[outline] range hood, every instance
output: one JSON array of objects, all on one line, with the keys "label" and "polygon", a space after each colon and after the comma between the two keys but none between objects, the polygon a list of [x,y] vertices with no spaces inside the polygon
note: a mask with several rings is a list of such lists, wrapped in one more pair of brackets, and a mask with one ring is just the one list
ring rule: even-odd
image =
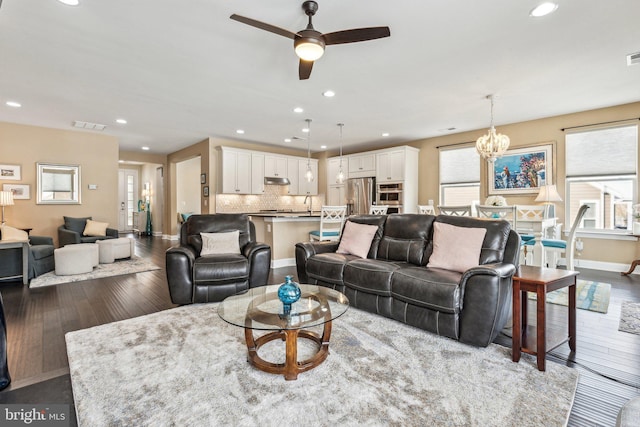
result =
[{"label": "range hood", "polygon": [[265,177],[264,180],[264,184],[267,185],[289,185],[290,183],[289,179],[287,178],[273,177]]}]

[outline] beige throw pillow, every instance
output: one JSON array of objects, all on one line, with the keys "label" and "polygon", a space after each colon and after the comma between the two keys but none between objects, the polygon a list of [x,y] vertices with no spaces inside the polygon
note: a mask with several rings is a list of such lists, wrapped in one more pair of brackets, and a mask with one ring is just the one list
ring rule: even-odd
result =
[{"label": "beige throw pillow", "polygon": [[433,248],[433,252],[426,267],[440,268],[460,272],[462,273],[471,268],[479,265],[479,260],[483,242],[486,234],[486,229],[482,228],[477,228],[459,227],[444,223],[434,222]]},{"label": "beige throw pillow", "polygon": [[336,252],[342,254],[350,254],[355,255],[361,258],[366,258],[370,249],[372,241],[378,229],[376,225],[361,224],[350,221],[346,221],[338,249]]},{"label": "beige throw pillow", "polygon": [[100,236],[106,236],[106,230],[109,224],[104,222],[95,221],[87,219],[85,227],[83,233],[84,236],[93,236],[97,237]]},{"label": "beige throw pillow", "polygon": [[28,233],[22,230],[2,224],[0,228],[1,236],[1,241],[9,241],[7,240],[16,241],[28,241]]},{"label": "beige throw pillow", "polygon": [[200,233],[202,238],[202,249],[200,255],[203,256],[221,254],[240,254],[239,237],[239,230],[235,230],[237,231],[213,233]]}]

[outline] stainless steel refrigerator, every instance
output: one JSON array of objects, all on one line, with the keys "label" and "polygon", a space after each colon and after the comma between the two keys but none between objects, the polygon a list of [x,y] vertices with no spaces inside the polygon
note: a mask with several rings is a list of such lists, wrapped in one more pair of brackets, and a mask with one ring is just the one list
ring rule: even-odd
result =
[{"label": "stainless steel refrigerator", "polygon": [[374,204],[375,198],[375,177],[368,177],[366,178],[352,178],[347,180],[346,185],[347,215],[368,214],[371,205]]}]

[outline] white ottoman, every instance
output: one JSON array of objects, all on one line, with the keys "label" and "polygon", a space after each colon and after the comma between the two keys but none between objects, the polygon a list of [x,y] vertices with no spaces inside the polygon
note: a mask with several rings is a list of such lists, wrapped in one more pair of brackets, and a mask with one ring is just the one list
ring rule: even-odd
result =
[{"label": "white ottoman", "polygon": [[117,238],[113,239],[98,240],[97,243],[99,247],[99,262],[103,264],[112,263],[117,259],[128,258],[135,254],[134,244],[134,240],[130,238]]},{"label": "white ottoman", "polygon": [[94,266],[97,266],[99,262],[99,254],[98,245],[91,243],[75,244],[65,246],[54,250],[55,271],[56,275],[71,275],[91,272]]},{"label": "white ottoman", "polygon": [[640,421],[640,397],[635,397],[630,400],[624,404],[619,413],[617,418],[616,427],[631,427],[638,426],[638,422]]}]

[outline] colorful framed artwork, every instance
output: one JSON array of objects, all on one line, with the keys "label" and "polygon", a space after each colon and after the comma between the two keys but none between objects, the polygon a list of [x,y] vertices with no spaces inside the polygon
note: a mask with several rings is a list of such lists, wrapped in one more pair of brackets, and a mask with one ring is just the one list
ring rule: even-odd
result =
[{"label": "colorful framed artwork", "polygon": [[0,180],[21,180],[21,165],[0,164]]},{"label": "colorful framed artwork", "polygon": [[553,162],[553,155],[554,143],[538,145],[508,150],[504,155],[493,162],[488,162],[488,184],[489,194],[521,194],[532,193],[537,194],[543,185],[552,184]]},{"label": "colorful framed artwork", "polygon": [[3,191],[9,191],[13,193],[13,200],[26,200],[30,199],[30,184],[3,184]]}]

